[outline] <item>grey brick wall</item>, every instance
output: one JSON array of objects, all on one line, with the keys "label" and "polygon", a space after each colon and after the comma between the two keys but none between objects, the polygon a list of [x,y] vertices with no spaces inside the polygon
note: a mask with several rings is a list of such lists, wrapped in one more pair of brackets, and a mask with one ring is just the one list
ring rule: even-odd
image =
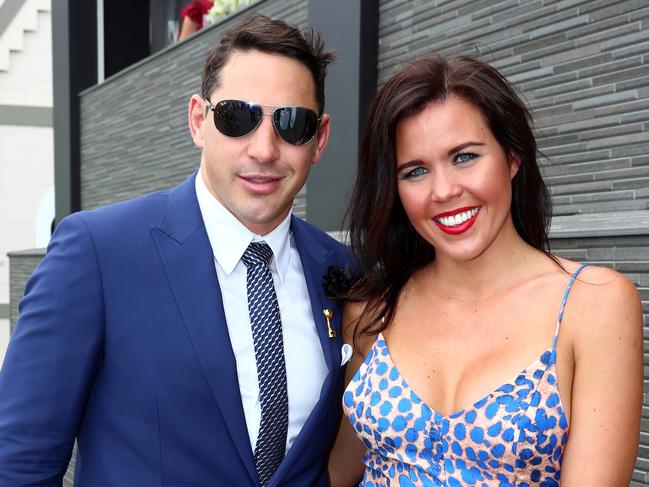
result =
[{"label": "grey brick wall", "polygon": [[45,254],[45,249],[38,249],[34,250],[30,250],[8,253],[9,261],[10,297],[9,310],[10,330],[12,334],[18,317],[18,304],[23,295],[26,282],[28,278],[33,272]]},{"label": "grey brick wall", "polygon": [[69,462],[67,470],[64,476],[63,481],[62,487],[73,487],[74,483],[74,471],[76,463],[76,458],[77,448],[76,441],[72,453],[70,462]]},{"label": "grey brick wall", "polygon": [[[175,185],[185,179],[200,163],[200,151],[193,146],[188,128],[187,109],[190,95],[200,92],[200,80],[204,57],[210,45],[243,15],[254,11],[285,20],[303,27],[307,26],[307,0],[265,0],[252,5],[241,13],[197,34],[193,38],[164,50],[81,94],[81,205],[85,210]],[[294,205],[296,213],[303,216],[305,212],[305,190],[303,189]]]},{"label": "grey brick wall", "polygon": [[542,170],[551,190],[556,215],[647,209],[649,201],[649,28],[649,3],[645,0],[579,0],[558,2],[537,0],[505,1],[431,1],[380,0],[379,79],[381,83],[404,62],[427,52],[438,51],[446,55],[480,52],[483,58],[498,68],[523,92],[531,107],[536,121],[540,148],[548,157]]}]

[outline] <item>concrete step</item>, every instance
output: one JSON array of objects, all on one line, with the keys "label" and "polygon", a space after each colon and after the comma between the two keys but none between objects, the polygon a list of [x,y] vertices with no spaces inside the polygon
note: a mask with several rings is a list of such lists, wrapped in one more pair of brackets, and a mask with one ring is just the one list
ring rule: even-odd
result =
[{"label": "concrete step", "polygon": [[21,52],[24,48],[24,36],[37,31],[39,20],[39,14],[51,12],[51,0],[26,0],[18,11],[10,24],[0,38],[0,72],[4,72],[9,71],[11,55]]}]

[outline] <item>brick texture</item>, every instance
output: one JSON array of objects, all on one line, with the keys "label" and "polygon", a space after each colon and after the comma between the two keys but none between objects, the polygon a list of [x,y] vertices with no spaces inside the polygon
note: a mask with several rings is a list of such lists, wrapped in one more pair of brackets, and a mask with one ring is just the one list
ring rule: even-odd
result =
[{"label": "brick texture", "polygon": [[[267,0],[253,4],[241,13],[197,34],[189,40],[172,46],[123,71],[119,74],[81,94],[81,203],[83,209],[89,209],[176,185],[197,168],[200,162],[200,151],[193,146],[187,123],[187,107],[191,94],[200,93],[200,81],[204,57],[209,48],[230,26],[239,21],[242,15],[254,11],[286,20],[303,28],[307,27],[307,0]],[[304,188],[295,201],[295,213],[304,217],[306,193]]]},{"label": "brick texture", "polygon": [[649,202],[649,106],[649,5],[646,1],[570,1],[566,2],[530,1],[431,1],[380,0],[379,80],[381,84],[405,62],[426,53],[437,51],[446,55],[476,53],[499,69],[525,95],[534,115],[540,148],[545,155],[542,171],[551,189],[556,215],[564,215],[625,210],[647,210]]},{"label": "brick texture", "polygon": [[9,260],[10,288],[10,309],[9,313],[10,327],[10,332],[13,333],[18,316],[18,304],[23,295],[26,282],[29,277],[33,272],[45,254],[44,249],[15,252],[8,253]]}]

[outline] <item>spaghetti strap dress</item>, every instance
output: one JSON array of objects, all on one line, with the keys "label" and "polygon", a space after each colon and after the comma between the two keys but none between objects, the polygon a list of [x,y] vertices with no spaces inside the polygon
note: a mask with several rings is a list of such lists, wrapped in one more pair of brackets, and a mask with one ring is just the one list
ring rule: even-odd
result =
[{"label": "spaghetti strap dress", "polygon": [[367,449],[363,459],[365,470],[360,487],[382,486],[486,486],[547,487],[559,485],[563,452],[568,437],[569,427],[558,390],[556,363],[556,345],[565,306],[573,283],[585,265],[581,265],[572,275],[563,296],[551,347],[513,378],[469,407],[449,415],[443,415],[424,402],[402,377],[392,360],[383,335],[379,332],[365,360],[353,377],[343,394],[343,408],[356,433]]}]

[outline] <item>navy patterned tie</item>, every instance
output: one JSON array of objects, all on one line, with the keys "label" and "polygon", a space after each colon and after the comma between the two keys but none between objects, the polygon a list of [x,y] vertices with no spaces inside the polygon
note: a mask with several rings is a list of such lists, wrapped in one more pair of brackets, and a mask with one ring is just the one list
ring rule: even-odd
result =
[{"label": "navy patterned tie", "polygon": [[273,254],[269,246],[261,242],[252,242],[243,254],[242,259],[247,268],[247,283],[248,305],[251,322],[260,393],[261,415],[261,423],[254,455],[258,476],[262,487],[266,486],[284,457],[288,426],[288,401],[286,372],[280,312],[269,264]]}]

